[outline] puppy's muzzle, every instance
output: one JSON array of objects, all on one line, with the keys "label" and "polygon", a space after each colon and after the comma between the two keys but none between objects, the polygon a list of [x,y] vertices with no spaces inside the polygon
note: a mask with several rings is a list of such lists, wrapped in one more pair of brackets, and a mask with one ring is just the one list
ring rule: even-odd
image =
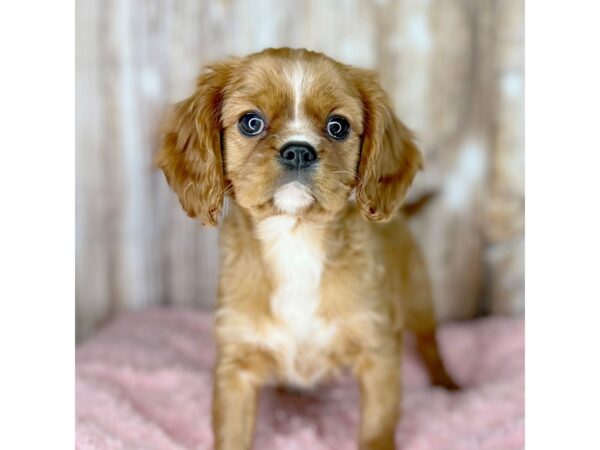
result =
[{"label": "puppy's muzzle", "polygon": [[300,170],[307,169],[314,165],[318,160],[317,154],[314,148],[309,144],[305,142],[289,142],[283,146],[280,152],[279,161],[282,166],[289,170]]}]

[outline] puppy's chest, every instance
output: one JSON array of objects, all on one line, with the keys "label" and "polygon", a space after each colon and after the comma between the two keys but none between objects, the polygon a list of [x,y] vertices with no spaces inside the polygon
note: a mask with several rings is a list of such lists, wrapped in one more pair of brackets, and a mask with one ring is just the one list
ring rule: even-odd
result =
[{"label": "puppy's chest", "polygon": [[263,338],[265,346],[276,352],[281,370],[289,381],[299,384],[309,384],[315,381],[327,371],[327,353],[336,334],[336,326],[320,317],[321,283],[324,266],[324,255],[318,234],[315,230],[303,225],[298,225],[293,218],[285,216],[277,216],[262,222],[259,227],[259,236],[262,242],[265,258],[273,279],[273,289],[270,300],[270,306],[274,321],[265,331]]}]

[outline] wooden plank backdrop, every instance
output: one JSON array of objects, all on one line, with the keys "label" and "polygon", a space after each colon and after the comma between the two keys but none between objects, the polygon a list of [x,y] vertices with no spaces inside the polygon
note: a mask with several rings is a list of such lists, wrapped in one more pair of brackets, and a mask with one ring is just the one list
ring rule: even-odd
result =
[{"label": "wooden plank backdrop", "polygon": [[392,96],[398,116],[417,132],[428,163],[413,189],[415,195],[435,187],[441,193],[412,224],[426,252],[432,276],[438,312],[441,319],[464,318],[488,312],[520,313],[523,309],[524,109],[523,57],[524,11],[523,0],[343,0],[273,1],[217,0],[78,0],[76,8],[76,314],[78,339],[84,338],[120,311],[152,305],[197,305],[209,308],[215,300],[217,269],[217,230],[203,228],[185,215],[161,175],[151,167],[166,106],[191,94],[194,80],[203,65],[229,55],[240,55],[276,46],[305,47],[320,51],[344,62],[379,70],[383,85]]}]

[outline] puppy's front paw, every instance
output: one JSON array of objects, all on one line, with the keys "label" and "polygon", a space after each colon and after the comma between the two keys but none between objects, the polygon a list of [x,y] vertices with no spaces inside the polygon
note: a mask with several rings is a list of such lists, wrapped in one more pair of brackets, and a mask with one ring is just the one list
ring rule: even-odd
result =
[{"label": "puppy's front paw", "polygon": [[360,445],[360,450],[395,450],[394,435],[393,433],[376,437],[368,440]]}]

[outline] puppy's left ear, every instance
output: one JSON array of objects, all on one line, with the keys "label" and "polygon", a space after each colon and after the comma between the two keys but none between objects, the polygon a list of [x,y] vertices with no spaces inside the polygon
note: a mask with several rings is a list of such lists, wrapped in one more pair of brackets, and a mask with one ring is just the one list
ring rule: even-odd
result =
[{"label": "puppy's left ear", "polygon": [[370,71],[349,67],[350,78],[358,90],[363,104],[364,121],[360,160],[358,170],[358,183],[356,189],[356,200],[364,216],[371,221],[382,222],[388,221],[399,209],[416,174],[423,166],[423,159],[420,151],[414,142],[413,134],[394,114],[390,100],[373,73]]}]

